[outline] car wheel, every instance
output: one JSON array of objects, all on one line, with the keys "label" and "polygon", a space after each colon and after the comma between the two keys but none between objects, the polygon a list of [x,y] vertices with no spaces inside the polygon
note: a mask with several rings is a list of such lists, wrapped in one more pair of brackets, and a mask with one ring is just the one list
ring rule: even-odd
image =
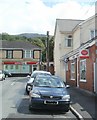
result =
[{"label": "car wheel", "polygon": [[28,95],[31,90],[32,90],[30,85],[28,85],[27,84],[26,89]]},{"label": "car wheel", "polygon": [[8,77],[8,75],[4,76],[7,77]]},{"label": "car wheel", "polygon": [[32,108],[31,105],[29,105],[29,109],[31,112]]},{"label": "car wheel", "polygon": [[29,96],[29,92],[26,85],[26,92]]},{"label": "car wheel", "polygon": [[66,108],[65,112],[67,112],[71,109],[70,108],[71,107]]}]

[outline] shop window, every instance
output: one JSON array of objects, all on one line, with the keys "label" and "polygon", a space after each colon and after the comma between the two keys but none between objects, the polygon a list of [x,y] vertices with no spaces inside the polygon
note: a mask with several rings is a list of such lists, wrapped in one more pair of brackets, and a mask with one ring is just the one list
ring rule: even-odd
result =
[{"label": "shop window", "polygon": [[96,49],[96,53],[97,55],[97,51]]},{"label": "shop window", "polygon": [[13,65],[10,65],[10,69],[13,69]]},{"label": "shop window", "polygon": [[19,65],[16,65],[15,68],[18,69],[19,67]]},{"label": "shop window", "polygon": [[8,65],[5,65],[5,69],[8,69]]},{"label": "shop window", "polygon": [[68,71],[68,63],[64,64],[66,65],[66,71]]},{"label": "shop window", "polygon": [[80,81],[86,82],[86,59],[82,60],[80,62]]},{"label": "shop window", "polygon": [[72,63],[71,64],[71,80],[75,80],[75,62],[74,62]]}]

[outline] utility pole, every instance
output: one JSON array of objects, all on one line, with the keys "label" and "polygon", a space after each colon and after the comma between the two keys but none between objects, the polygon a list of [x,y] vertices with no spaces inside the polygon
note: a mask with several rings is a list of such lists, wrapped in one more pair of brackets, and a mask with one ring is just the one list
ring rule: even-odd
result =
[{"label": "utility pole", "polygon": [[47,35],[46,46],[46,58],[47,66],[46,70],[49,71],[49,31],[47,31]]}]

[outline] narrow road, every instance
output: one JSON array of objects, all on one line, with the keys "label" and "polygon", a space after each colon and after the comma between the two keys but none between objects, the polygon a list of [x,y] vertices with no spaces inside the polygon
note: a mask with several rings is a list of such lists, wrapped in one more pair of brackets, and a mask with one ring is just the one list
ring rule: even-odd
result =
[{"label": "narrow road", "polygon": [[25,91],[25,87],[27,80],[27,78],[16,78],[12,77],[10,78],[6,78],[6,80],[2,81],[0,81],[0,91],[2,91],[2,93],[0,99],[0,103],[2,103],[2,114],[0,114],[1,115],[0,118],[34,118],[32,119],[37,118],[42,118],[40,119],[46,118],[50,118],[50,120],[56,118],[60,118],[58,119],[65,118],[76,118],[71,111],[67,112],[68,113],[63,113],[59,111],[55,112],[56,111],[47,111],[47,110],[45,111],[41,110],[33,111],[29,111],[28,107],[29,103],[29,97],[26,93]]}]

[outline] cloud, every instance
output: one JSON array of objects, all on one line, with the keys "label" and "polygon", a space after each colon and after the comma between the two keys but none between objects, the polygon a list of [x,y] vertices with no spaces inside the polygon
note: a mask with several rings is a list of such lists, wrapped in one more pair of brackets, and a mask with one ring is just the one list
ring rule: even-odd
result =
[{"label": "cloud", "polygon": [[95,6],[88,5],[82,6],[78,2],[73,0],[69,0],[64,2],[55,2],[57,3],[52,5],[54,6],[50,7],[45,4],[44,4],[43,0],[25,0],[27,1],[21,0],[12,0],[14,1],[6,0],[1,0],[0,7],[0,17],[1,15],[0,22],[0,33],[5,32],[9,33],[10,34],[14,34],[25,33],[37,33],[46,34],[46,31],[50,31],[50,34],[53,34],[54,32],[54,30],[56,18],[65,19],[85,19],[95,14]]}]

